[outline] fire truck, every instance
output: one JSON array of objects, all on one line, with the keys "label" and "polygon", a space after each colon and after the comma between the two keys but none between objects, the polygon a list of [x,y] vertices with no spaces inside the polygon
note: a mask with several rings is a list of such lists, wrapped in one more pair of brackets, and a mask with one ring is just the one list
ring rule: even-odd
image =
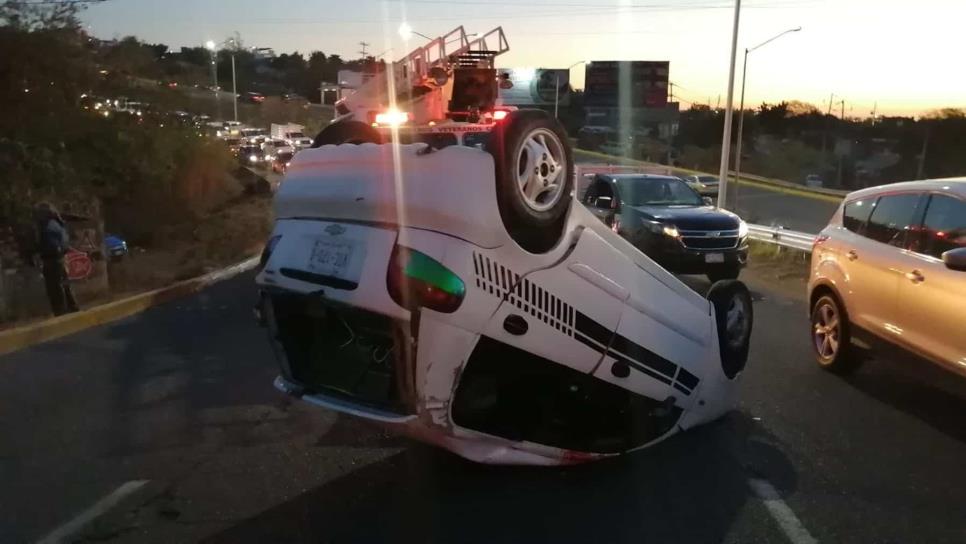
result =
[{"label": "fire truck", "polygon": [[459,27],[412,51],[407,55],[367,78],[353,93],[338,100],[335,105],[336,116],[331,124],[321,131],[314,141],[313,147],[330,144],[396,141],[403,144],[423,142],[437,148],[451,145],[478,145],[483,143],[493,126],[515,108],[497,106],[498,87],[510,85],[507,75],[498,75],[494,58],[510,50],[501,26],[483,34],[467,34],[463,26]]}]

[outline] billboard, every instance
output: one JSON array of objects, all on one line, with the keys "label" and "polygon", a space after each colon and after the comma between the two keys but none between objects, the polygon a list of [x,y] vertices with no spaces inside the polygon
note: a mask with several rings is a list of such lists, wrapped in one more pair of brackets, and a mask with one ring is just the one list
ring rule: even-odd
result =
[{"label": "billboard", "polygon": [[505,89],[501,87],[498,96],[503,105],[522,106],[551,106],[555,104],[555,96],[560,106],[568,106],[570,101],[569,84],[569,70],[563,69],[531,68],[498,69],[498,74],[507,74],[512,87]]},{"label": "billboard", "polygon": [[635,108],[661,108],[668,104],[669,61],[593,61],[586,64],[585,71],[585,86],[584,101],[586,106],[616,107],[620,106],[620,98],[622,89],[629,100],[629,106]]}]

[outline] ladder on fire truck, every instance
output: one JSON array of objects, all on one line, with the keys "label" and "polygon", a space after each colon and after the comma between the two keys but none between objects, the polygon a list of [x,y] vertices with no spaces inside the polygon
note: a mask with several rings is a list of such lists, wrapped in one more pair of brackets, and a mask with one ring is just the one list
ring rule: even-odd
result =
[{"label": "ladder on fire truck", "polygon": [[509,51],[509,45],[501,26],[481,35],[468,35],[462,25],[447,33],[416,49],[394,63],[394,73],[398,89],[411,88],[430,78],[430,71],[437,66],[449,73],[455,68],[494,68],[494,57]]}]

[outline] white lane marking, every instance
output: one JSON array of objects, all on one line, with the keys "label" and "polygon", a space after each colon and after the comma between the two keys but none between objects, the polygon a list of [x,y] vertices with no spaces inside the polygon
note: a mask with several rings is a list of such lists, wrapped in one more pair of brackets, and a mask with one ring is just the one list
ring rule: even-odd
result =
[{"label": "white lane marking", "polygon": [[92,521],[110,510],[128,496],[147,484],[150,480],[136,480],[125,483],[68,522],[55,529],[36,543],[39,544],[56,544],[67,541]]},{"label": "white lane marking", "polygon": [[749,478],[748,483],[752,490],[762,501],[769,512],[779,525],[782,531],[792,544],[817,544],[817,540],[812,536],[800,521],[790,507],[783,501],[775,488],[766,480],[754,478]]}]

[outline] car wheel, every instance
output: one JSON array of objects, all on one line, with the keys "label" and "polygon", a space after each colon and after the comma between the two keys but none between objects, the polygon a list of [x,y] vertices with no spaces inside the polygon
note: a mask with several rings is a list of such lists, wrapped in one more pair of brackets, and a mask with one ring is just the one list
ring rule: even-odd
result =
[{"label": "car wheel", "polygon": [[817,299],[812,308],[811,315],[811,343],[817,362],[821,368],[833,372],[844,374],[852,372],[861,364],[861,360],[854,355],[851,343],[850,326],[847,314],[838,299],[830,295],[823,295]]},{"label": "car wheel", "polygon": [[378,144],[382,143],[382,138],[378,131],[371,126],[358,121],[343,121],[329,124],[316,136],[311,147],[316,148],[327,145],[374,143]]},{"label": "car wheel", "polygon": [[565,130],[558,121],[545,112],[537,110],[518,110],[511,113],[493,129],[487,148],[494,158],[497,198],[503,223],[510,235],[522,248],[533,253],[545,253],[560,241],[571,199],[574,181],[573,156]]},{"label": "car wheel", "polygon": [[714,307],[722,367],[725,374],[729,379],[735,378],[744,368],[748,357],[753,320],[753,308],[751,294],[743,283],[733,280],[725,280],[714,283],[709,290],[707,297]]}]

